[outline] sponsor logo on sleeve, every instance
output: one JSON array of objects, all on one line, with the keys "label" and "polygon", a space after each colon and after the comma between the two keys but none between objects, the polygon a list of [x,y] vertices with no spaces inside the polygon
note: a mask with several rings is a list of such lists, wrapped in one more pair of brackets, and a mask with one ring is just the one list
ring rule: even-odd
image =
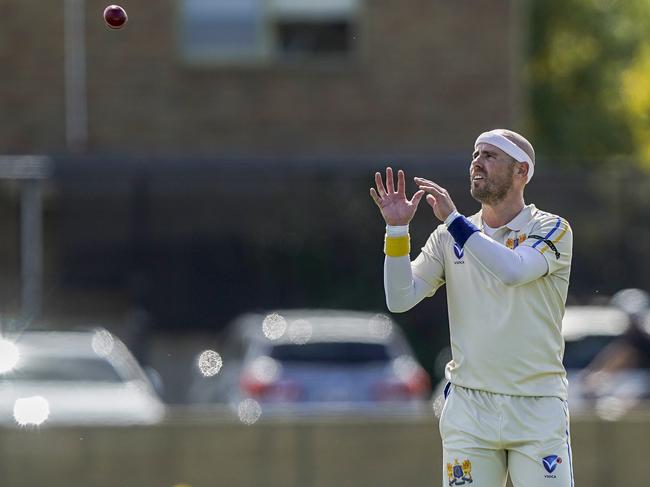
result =
[{"label": "sponsor logo on sleeve", "polygon": [[461,247],[456,243],[454,243],[453,248],[454,253],[457,259],[454,263],[457,264],[463,264],[464,262],[463,258],[464,254],[464,249]]}]

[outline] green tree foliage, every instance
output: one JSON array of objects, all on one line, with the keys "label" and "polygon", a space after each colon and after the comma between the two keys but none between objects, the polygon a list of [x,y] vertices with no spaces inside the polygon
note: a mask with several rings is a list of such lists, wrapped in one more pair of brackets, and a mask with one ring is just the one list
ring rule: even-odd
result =
[{"label": "green tree foliage", "polygon": [[627,120],[632,130],[639,159],[646,169],[650,169],[650,41],[645,41],[634,62],[622,73],[622,96],[624,105],[626,109]]},{"label": "green tree foliage", "polygon": [[530,126],[539,152],[571,164],[619,162],[626,160],[635,160],[650,169],[650,30],[650,0],[532,0],[530,4],[531,24],[530,52],[527,74],[530,90]]}]

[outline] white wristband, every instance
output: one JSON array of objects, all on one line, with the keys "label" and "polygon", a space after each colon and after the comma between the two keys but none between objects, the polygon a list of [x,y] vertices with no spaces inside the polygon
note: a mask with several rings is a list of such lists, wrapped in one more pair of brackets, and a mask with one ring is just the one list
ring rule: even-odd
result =
[{"label": "white wristband", "polygon": [[409,230],[409,226],[408,224],[406,225],[395,226],[391,225],[386,225],[386,236],[393,237],[403,236],[408,234]]}]

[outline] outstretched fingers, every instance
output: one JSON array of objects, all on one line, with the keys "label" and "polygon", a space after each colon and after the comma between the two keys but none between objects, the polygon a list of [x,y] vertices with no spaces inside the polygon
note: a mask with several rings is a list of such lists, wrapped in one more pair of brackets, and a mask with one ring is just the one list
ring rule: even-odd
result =
[{"label": "outstretched fingers", "polygon": [[381,199],[377,192],[374,188],[370,188],[370,195],[372,199],[373,199],[377,206],[381,208]]},{"label": "outstretched fingers", "polygon": [[[372,190],[371,194],[377,203],[386,196],[395,193],[400,194],[405,196],[405,176],[403,171],[399,169],[397,177],[397,191],[395,191],[393,171],[391,167],[386,167],[386,181],[385,186],[381,174],[378,172],[375,173],[375,179],[376,191]],[[373,193],[379,197],[379,201],[373,196]]]},{"label": "outstretched fingers", "polygon": [[398,172],[397,183],[397,193],[405,196],[406,191],[405,184],[405,176],[403,170],[400,169]]},{"label": "outstretched fingers", "polygon": [[375,184],[377,188],[377,192],[380,197],[382,198],[386,196],[386,190],[380,173],[376,171],[375,176]]},{"label": "outstretched fingers", "polygon": [[387,167],[386,170],[386,187],[387,193],[394,193],[394,189],[393,172],[391,167]]},{"label": "outstretched fingers", "polygon": [[371,187],[370,191],[370,195],[376,204],[381,207],[387,197],[393,200],[392,195],[397,195],[410,204],[417,206],[425,192],[421,186],[421,190],[416,192],[409,201],[406,196],[406,189],[405,174],[403,170],[398,170],[397,175],[397,190],[395,191],[394,175],[392,167],[386,167],[386,178],[385,183],[380,173],[376,172],[374,176],[376,189]]}]

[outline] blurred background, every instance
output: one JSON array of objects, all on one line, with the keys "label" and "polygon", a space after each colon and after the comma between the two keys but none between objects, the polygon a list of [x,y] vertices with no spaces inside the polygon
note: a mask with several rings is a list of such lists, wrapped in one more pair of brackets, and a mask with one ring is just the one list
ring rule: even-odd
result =
[{"label": "blurred background", "polygon": [[[101,17],[106,4],[95,0],[0,0],[0,230],[0,318],[2,335],[19,350],[0,344],[0,416],[0,466],[6,486],[57,485],[245,486],[428,485],[438,482],[441,462],[436,412],[449,338],[444,289],[405,314],[387,315],[382,280],[384,223],[368,194],[374,172],[390,166],[437,181],[449,190],[461,212],[469,215],[479,209],[468,192],[467,169],[476,135],[503,126],[526,134],[538,152],[535,178],[526,192],[527,201],[566,218],[574,228],[574,255],[566,324],[567,364],[574,381],[572,406],[576,480],[583,485],[607,486],[650,476],[642,451],[650,447],[650,347],[647,293],[650,281],[650,2],[645,0],[228,0],[122,1],[130,19],[122,30],[110,30]],[[370,343],[318,324],[326,310],[343,310],[372,331]],[[359,368],[376,364],[381,387],[365,398],[351,399]],[[419,250],[437,223],[424,205],[411,224],[412,247]],[[351,385],[308,400],[302,380]],[[286,333],[287,345],[308,345],[311,337],[327,336],[328,348],[268,348]],[[62,390],[75,393],[62,399],[60,416],[54,399]],[[286,378],[297,363],[309,370]],[[18,399],[40,398],[23,407],[17,411]]]}]

